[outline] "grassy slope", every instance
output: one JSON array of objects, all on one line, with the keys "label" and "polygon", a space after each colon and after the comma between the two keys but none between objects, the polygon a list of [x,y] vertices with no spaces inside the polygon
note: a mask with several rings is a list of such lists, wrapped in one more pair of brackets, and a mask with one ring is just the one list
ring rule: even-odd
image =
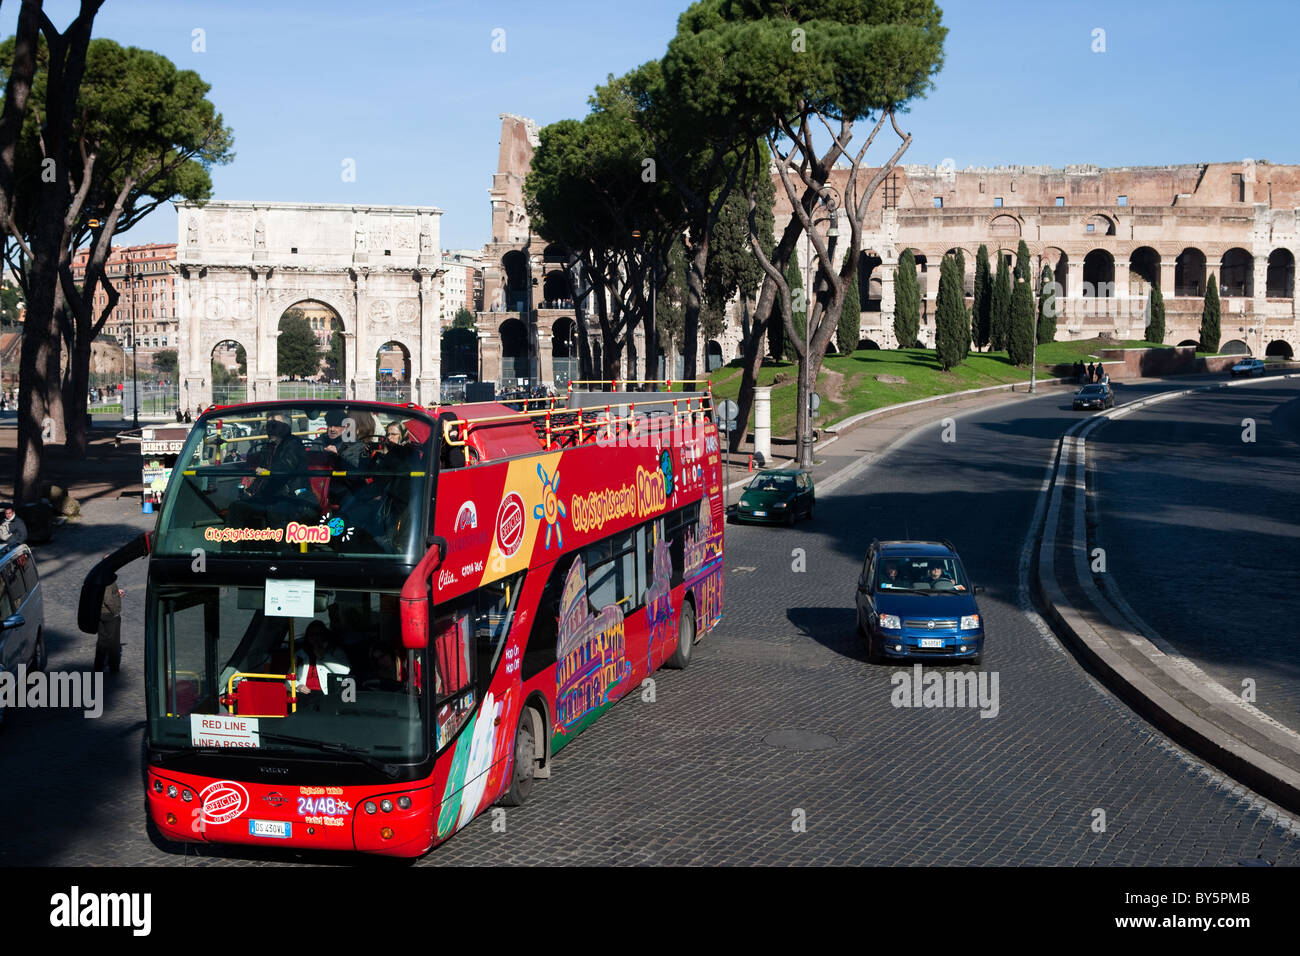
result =
[{"label": "grassy slope", "polygon": [[[931,396],[1012,382],[1029,381],[1030,369],[1011,367],[1005,353],[971,353],[965,362],[946,373],[941,370],[931,349],[907,349],[903,350],[861,350],[846,356],[830,355],[826,360],[816,389],[823,399],[818,424],[826,425],[864,411]],[[792,436],[795,428],[798,370],[795,364],[783,362],[765,365],[760,372],[758,385],[773,385],[775,377],[784,376],[785,381],[772,387],[772,428],[774,436]],[[1038,348],[1039,375],[1048,375],[1052,365],[1094,360],[1099,347],[1142,347],[1147,343],[1129,342],[1104,346],[1095,339],[1044,344]],[[715,371],[712,377],[715,399],[736,399],[743,372],[737,362]],[[906,384],[885,383],[875,380],[879,374],[907,378]],[[831,395],[838,390],[839,401],[831,401]]]}]

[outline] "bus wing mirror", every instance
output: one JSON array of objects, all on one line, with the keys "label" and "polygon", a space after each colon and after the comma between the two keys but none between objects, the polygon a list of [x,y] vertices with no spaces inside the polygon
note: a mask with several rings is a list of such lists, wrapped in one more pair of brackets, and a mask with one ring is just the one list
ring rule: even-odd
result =
[{"label": "bus wing mirror", "polygon": [[105,557],[90,570],[83,584],[78,604],[77,621],[78,627],[83,633],[94,634],[98,632],[100,621],[100,612],[105,588],[121,567],[149,553],[152,546],[151,536],[147,533],[142,533]]},{"label": "bus wing mirror", "polygon": [[444,537],[434,534],[429,534],[426,540],[427,546],[437,546],[438,550],[438,560],[440,565],[445,560],[448,549],[448,542]]}]

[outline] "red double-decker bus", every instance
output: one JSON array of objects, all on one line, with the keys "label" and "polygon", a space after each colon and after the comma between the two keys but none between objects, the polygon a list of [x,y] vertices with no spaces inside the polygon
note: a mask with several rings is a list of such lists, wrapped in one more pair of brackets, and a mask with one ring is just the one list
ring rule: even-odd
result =
[{"label": "red double-decker bus", "polygon": [[608,386],[521,408],[492,403],[431,408],[339,401],[257,403],[212,410],[196,421],[171,476],[154,532],[105,560],[87,580],[80,610],[82,628],[93,629],[102,585],[113,568],[147,551],[149,566],[145,621],[149,818],[168,840],[292,846],[415,856],[444,840],[491,804],[520,805],[560,749],[660,666],[686,667],[694,643],[721,619],[724,511],[719,449],[710,393],[615,391]]}]

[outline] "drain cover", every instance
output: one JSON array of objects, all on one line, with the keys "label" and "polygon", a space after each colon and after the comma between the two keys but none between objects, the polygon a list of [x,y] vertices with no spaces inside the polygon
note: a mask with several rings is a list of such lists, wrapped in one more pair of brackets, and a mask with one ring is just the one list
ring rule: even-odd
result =
[{"label": "drain cover", "polygon": [[775,731],[764,737],[763,742],[768,745],[776,748],[797,751],[819,751],[833,749],[838,745],[837,739],[832,736],[815,732],[788,729]]}]

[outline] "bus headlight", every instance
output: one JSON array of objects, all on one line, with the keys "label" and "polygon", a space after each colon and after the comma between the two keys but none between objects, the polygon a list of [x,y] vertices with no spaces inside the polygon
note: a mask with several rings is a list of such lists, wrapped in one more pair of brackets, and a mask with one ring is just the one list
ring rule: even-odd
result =
[{"label": "bus headlight", "polygon": [[391,800],[385,799],[381,801],[380,807],[382,811],[386,813],[391,812],[393,808],[393,804]]},{"label": "bus headlight", "polygon": [[405,810],[411,808],[411,797],[403,795],[397,799],[397,805],[399,809]]},{"label": "bus headlight", "polygon": [[372,814],[376,813],[377,808],[375,803],[372,801],[366,801],[364,804],[364,809],[367,814]]},{"label": "bus headlight", "polygon": [[167,797],[175,799],[178,795],[178,788],[173,784],[167,786]]}]

